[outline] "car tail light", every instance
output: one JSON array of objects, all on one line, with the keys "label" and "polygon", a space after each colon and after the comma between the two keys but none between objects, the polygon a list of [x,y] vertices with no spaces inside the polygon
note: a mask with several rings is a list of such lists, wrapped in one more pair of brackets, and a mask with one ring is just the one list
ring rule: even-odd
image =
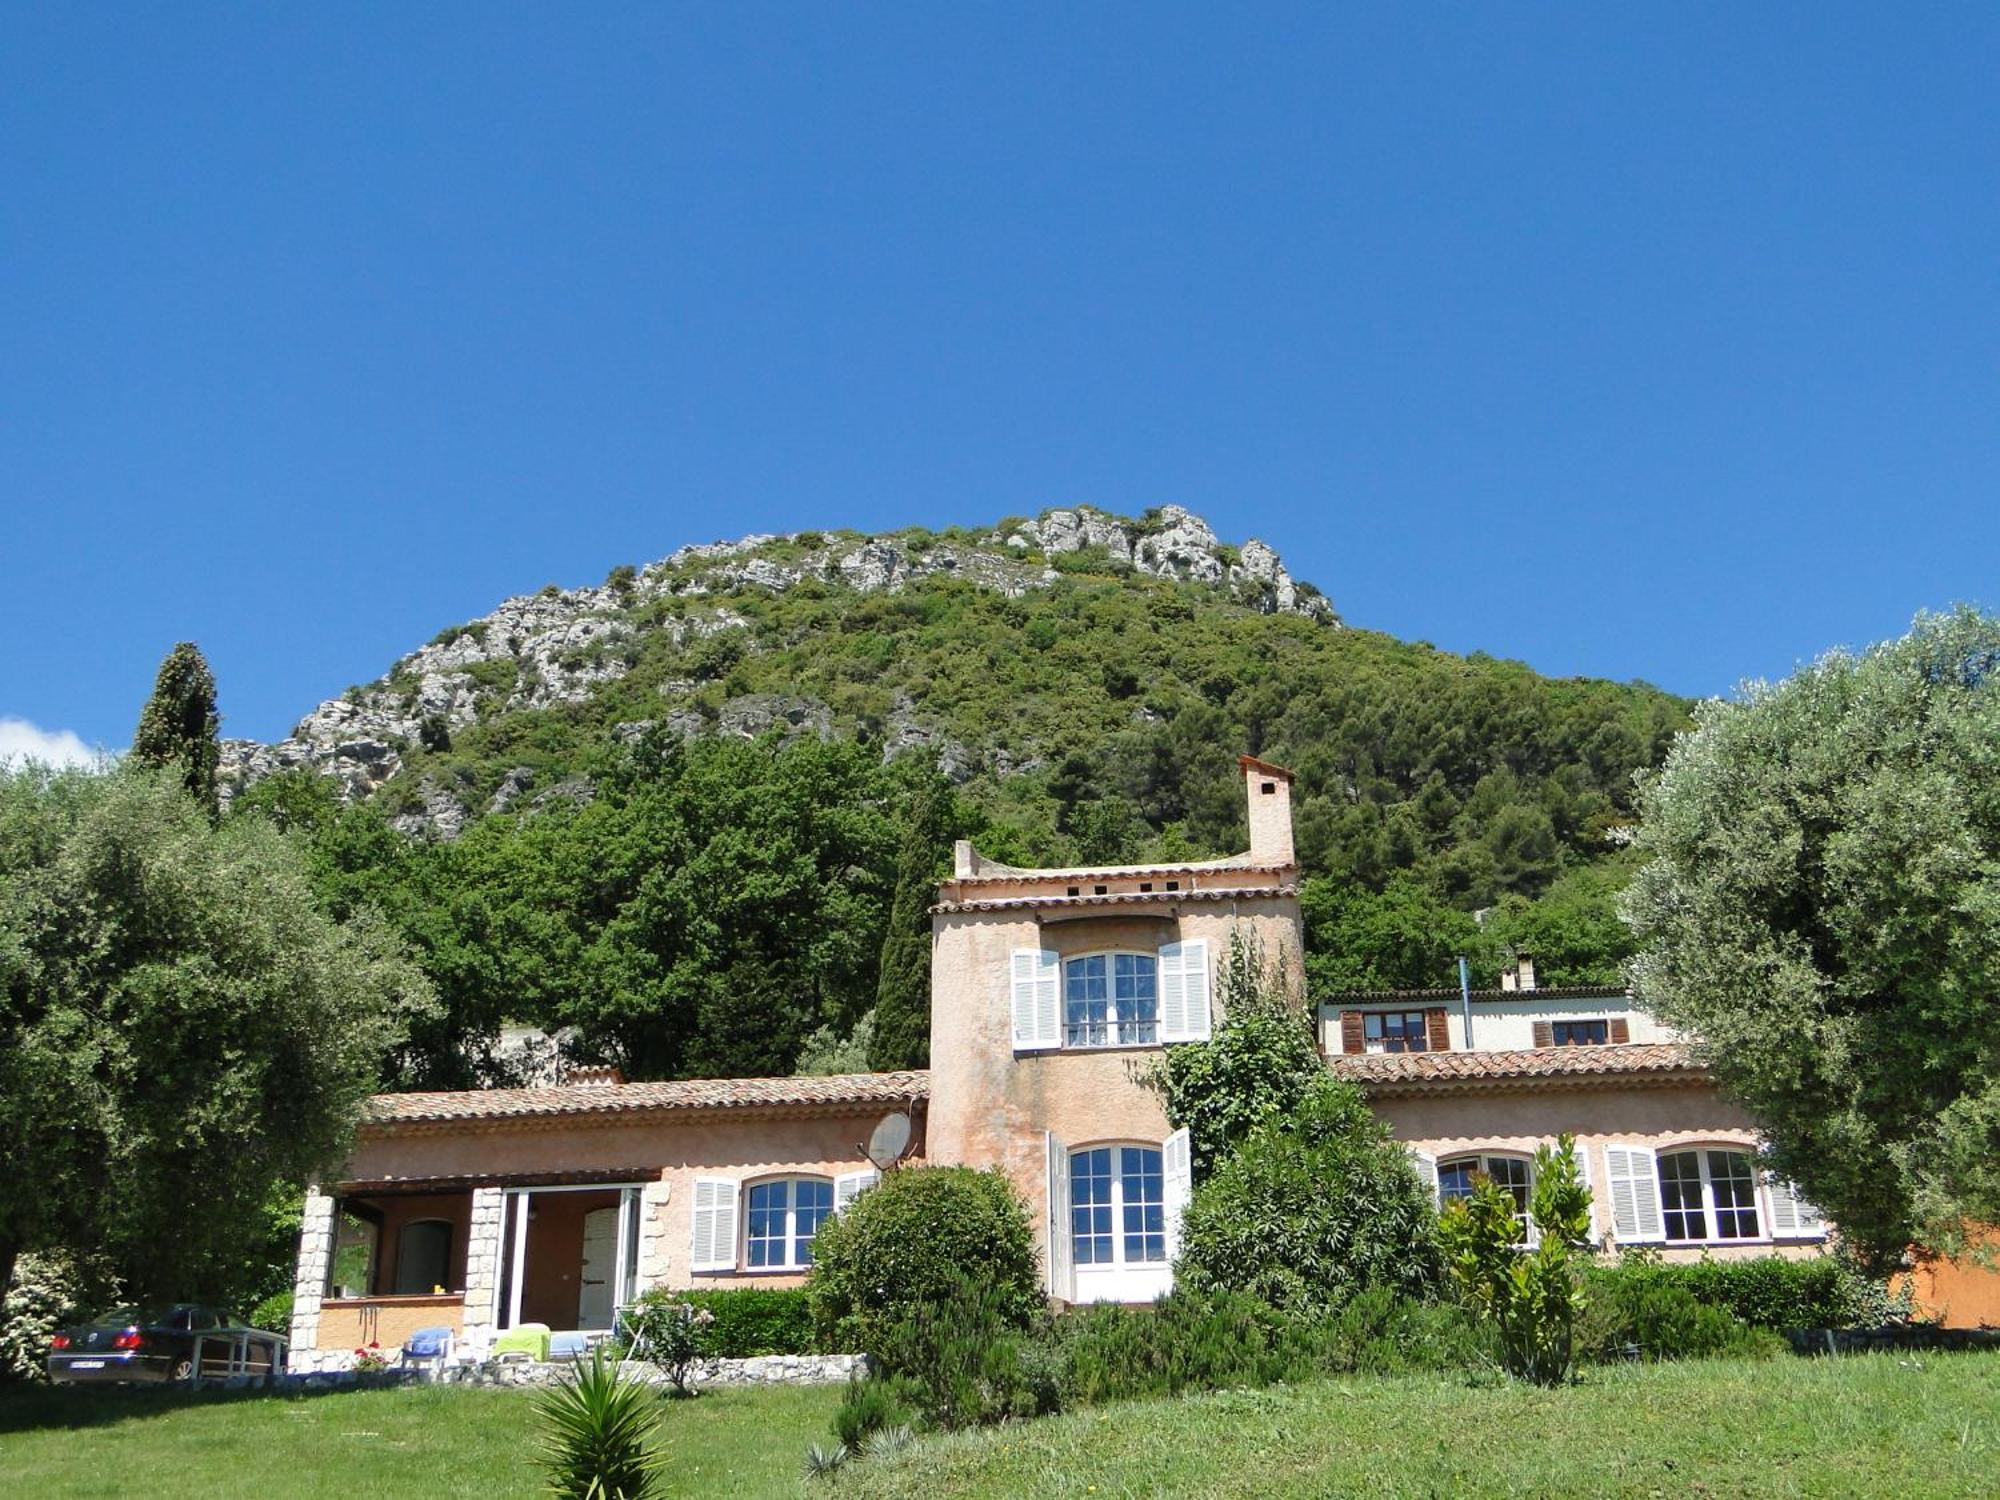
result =
[{"label": "car tail light", "polygon": [[114,1339],[113,1348],[119,1350],[135,1350],[141,1347],[143,1342],[143,1334],[134,1329],[129,1329],[118,1334]]},{"label": "car tail light", "polygon": [[57,1333],[51,1338],[51,1348],[55,1350],[64,1350],[69,1348],[72,1342],[67,1334]]}]

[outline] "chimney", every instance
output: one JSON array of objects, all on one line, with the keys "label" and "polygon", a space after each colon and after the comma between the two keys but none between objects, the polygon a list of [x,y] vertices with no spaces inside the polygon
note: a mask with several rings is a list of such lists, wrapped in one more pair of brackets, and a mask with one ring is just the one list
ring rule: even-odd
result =
[{"label": "chimney", "polygon": [[1238,759],[1245,776],[1251,860],[1257,864],[1290,865],[1296,864],[1290,800],[1293,772],[1246,755]]},{"label": "chimney", "polygon": [[1517,990],[1517,975],[1514,969],[1510,968],[1502,971],[1499,976],[1499,989],[1504,992],[1511,992]]},{"label": "chimney", "polygon": [[1521,991],[1532,991],[1536,989],[1536,977],[1532,956],[1525,954],[1517,954],[1515,967],[1516,977],[1516,988]]}]

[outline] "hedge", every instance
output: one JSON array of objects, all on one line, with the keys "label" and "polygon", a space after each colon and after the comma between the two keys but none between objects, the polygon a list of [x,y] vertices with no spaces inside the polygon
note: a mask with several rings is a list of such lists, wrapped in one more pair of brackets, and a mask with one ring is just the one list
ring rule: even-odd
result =
[{"label": "hedge", "polygon": [[1797,1261],[1770,1256],[1741,1260],[1710,1260],[1667,1264],[1652,1252],[1630,1252],[1619,1264],[1593,1269],[1588,1275],[1608,1294],[1624,1281],[1676,1287],[1703,1305],[1726,1311],[1748,1325],[1772,1330],[1877,1327],[1898,1312],[1882,1286],[1832,1254]]},{"label": "hedge", "polygon": [[809,1303],[804,1289],[731,1288],[683,1291],[658,1288],[640,1295],[639,1304],[685,1303],[708,1312],[714,1320],[697,1333],[697,1350],[703,1358],[745,1358],[772,1355],[808,1354],[818,1350]]}]

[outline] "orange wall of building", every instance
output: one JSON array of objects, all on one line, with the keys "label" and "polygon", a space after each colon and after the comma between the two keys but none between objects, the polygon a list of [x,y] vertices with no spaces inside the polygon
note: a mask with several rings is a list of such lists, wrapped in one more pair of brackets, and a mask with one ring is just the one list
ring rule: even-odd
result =
[{"label": "orange wall of building", "polygon": [[448,1326],[456,1333],[462,1329],[463,1303],[459,1296],[437,1297],[396,1297],[327,1301],[322,1305],[316,1348],[345,1351],[378,1342],[385,1353],[401,1347],[413,1333],[424,1328]]},{"label": "orange wall of building", "polygon": [[[1991,1266],[1982,1263],[1976,1250],[1960,1258],[1925,1261],[1893,1283],[1895,1289],[1910,1288],[1914,1295],[1914,1310],[1920,1316],[1953,1328],[2000,1327],[2000,1261]],[[2000,1258],[2000,1231],[1985,1235],[1981,1242],[1988,1252]]]}]

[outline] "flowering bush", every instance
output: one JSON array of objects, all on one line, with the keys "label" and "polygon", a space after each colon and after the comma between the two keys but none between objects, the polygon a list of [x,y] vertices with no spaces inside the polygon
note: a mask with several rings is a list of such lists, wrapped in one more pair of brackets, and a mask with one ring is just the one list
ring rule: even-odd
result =
[{"label": "flowering bush", "polygon": [[633,1356],[656,1364],[669,1379],[677,1396],[689,1395],[688,1374],[701,1352],[701,1332],[716,1321],[713,1313],[669,1294],[655,1291],[642,1296],[624,1315]]},{"label": "flowering bush", "polygon": [[355,1348],[353,1370],[357,1374],[371,1374],[381,1372],[387,1368],[389,1361],[382,1351],[379,1342],[371,1341],[367,1346]]}]

